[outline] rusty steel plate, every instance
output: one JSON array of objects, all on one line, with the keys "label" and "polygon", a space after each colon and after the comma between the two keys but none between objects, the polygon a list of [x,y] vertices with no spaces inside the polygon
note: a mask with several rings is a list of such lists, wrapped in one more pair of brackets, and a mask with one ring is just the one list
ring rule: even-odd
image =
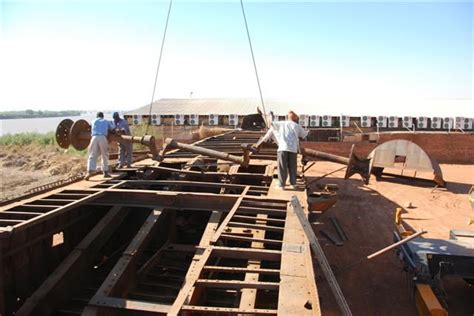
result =
[{"label": "rusty steel plate", "polygon": [[89,123],[85,120],[82,119],[77,121],[72,125],[70,133],[70,141],[72,146],[77,150],[83,150],[87,148],[90,142],[91,136],[91,127]]},{"label": "rusty steel plate", "polygon": [[72,126],[74,122],[70,119],[64,119],[58,124],[55,135],[56,135],[56,141],[58,145],[62,148],[67,149],[70,145],[71,144],[70,139],[70,131]]}]

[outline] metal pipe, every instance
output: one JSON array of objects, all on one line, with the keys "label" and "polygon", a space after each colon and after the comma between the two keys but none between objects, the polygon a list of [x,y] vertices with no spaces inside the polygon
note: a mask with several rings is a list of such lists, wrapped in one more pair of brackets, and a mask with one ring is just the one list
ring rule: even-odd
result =
[{"label": "metal pipe", "polygon": [[146,146],[150,148],[150,151],[154,159],[158,154],[158,153],[154,136],[150,135],[139,136],[123,135],[111,134],[111,138],[114,139],[114,137],[118,141],[122,141],[131,142],[135,144],[141,144]]},{"label": "metal pipe", "polygon": [[245,144],[242,144],[243,156],[237,156],[222,152],[194,145],[191,145],[178,142],[175,139],[167,138],[163,144],[163,148],[160,152],[158,156],[158,160],[163,160],[166,152],[171,149],[179,149],[191,152],[196,154],[208,156],[214,158],[233,162],[241,165],[245,167],[249,164],[249,157],[251,149],[249,145]]},{"label": "metal pipe", "polygon": [[354,153],[354,145],[353,145],[350,152],[349,158],[344,157],[332,154],[311,149],[307,148],[300,148],[303,156],[303,162],[308,161],[307,157],[314,158],[334,162],[342,164],[347,165],[345,179],[347,179],[356,173],[360,175],[363,179],[365,184],[369,184],[370,174],[370,159],[361,159],[357,157]]},{"label": "metal pipe", "polygon": [[328,153],[311,149],[307,148],[301,148],[301,149],[303,156],[308,156],[318,158],[324,160],[335,162],[347,165],[349,162],[349,158]]}]

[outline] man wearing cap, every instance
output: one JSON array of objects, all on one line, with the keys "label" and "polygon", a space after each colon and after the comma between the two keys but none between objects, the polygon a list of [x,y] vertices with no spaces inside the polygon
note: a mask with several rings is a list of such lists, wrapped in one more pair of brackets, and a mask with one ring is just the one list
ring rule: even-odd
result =
[{"label": "man wearing cap", "polygon": [[[133,145],[131,142],[123,141],[119,141],[119,163],[117,167],[120,168],[126,167],[130,167],[132,162],[133,150]],[[113,116],[115,127],[115,132],[120,135],[131,135],[129,127],[127,120],[120,117],[118,112],[113,112]]]},{"label": "man wearing cap", "polygon": [[87,166],[87,174],[84,180],[88,180],[96,171],[97,158],[100,155],[102,159],[102,169],[104,177],[110,177],[108,170],[108,145],[107,136],[110,130],[114,129],[112,122],[105,120],[103,112],[97,112],[96,119],[92,122],[91,131],[91,136],[92,136],[89,147],[89,154]]},{"label": "man wearing cap", "polygon": [[295,189],[297,174],[297,154],[299,150],[299,138],[303,139],[307,137],[309,131],[305,131],[298,122],[299,118],[295,112],[289,111],[288,116],[288,120],[284,121],[272,122],[271,126],[264,137],[256,144],[253,146],[258,149],[262,143],[268,141],[271,137],[278,146],[277,154],[278,174],[279,183],[278,188],[283,189],[285,185],[289,173],[290,187],[291,189]]}]

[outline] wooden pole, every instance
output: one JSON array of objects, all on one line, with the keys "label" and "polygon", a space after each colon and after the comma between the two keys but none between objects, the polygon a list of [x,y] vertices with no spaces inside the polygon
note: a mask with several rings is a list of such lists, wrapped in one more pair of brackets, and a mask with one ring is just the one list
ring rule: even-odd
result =
[{"label": "wooden pole", "polygon": [[408,237],[397,242],[378,251],[372,254],[367,256],[366,258],[370,260],[371,259],[375,257],[401,245],[426,233],[428,232],[426,231],[420,231]]}]

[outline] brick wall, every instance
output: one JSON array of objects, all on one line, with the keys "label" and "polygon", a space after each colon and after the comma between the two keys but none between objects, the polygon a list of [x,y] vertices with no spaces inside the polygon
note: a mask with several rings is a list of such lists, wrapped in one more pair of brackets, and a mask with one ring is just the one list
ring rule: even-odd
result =
[{"label": "brick wall", "polygon": [[390,140],[399,139],[404,139],[409,140],[417,144],[431,157],[435,159],[440,163],[465,164],[474,164],[474,133],[468,133],[464,134],[460,133],[381,133],[377,143],[365,142],[349,143],[351,142],[303,142],[304,147],[310,148],[338,155],[345,156],[349,155],[352,144],[355,144],[355,153],[359,156],[367,156],[377,145]]}]

